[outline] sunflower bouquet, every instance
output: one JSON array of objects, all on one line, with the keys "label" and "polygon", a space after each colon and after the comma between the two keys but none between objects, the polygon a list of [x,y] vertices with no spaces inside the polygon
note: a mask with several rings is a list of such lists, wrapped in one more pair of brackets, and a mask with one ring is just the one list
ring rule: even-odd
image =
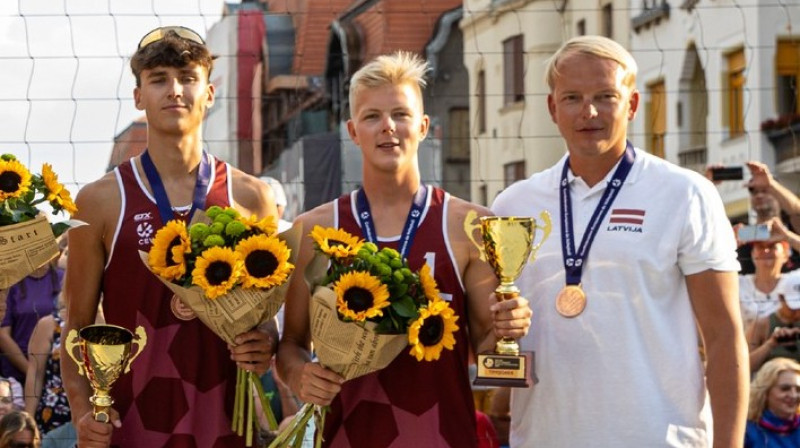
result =
[{"label": "sunflower bouquet", "polygon": [[[410,347],[409,354],[419,361],[437,361],[444,349],[452,350],[455,344],[454,334],[459,328],[456,323],[458,317],[446,301],[442,299],[430,267],[426,263],[416,272],[411,270],[407,261],[394,248],[379,248],[373,243],[365,242],[343,230],[315,226],[310,235],[313,240],[317,254],[305,273],[310,285],[314,286],[310,306],[311,331],[315,352],[320,363],[348,380],[379,370],[389,365],[403,350]],[[306,404],[301,409],[286,430],[279,434],[270,447],[294,446],[303,438],[306,425],[312,416],[316,417],[317,429],[317,446],[319,446],[327,408]]]},{"label": "sunflower bouquet", "polygon": [[[175,313],[180,319],[197,317],[228,344],[235,345],[235,337],[256,327],[274,317],[282,304],[289,278],[294,269],[294,256],[299,238],[299,230],[292,229],[279,235],[274,217],[259,219],[254,216],[245,219],[236,209],[213,206],[200,213],[189,227],[183,220],[171,220],[157,232],[149,253],[141,253],[142,258],[154,274],[175,294],[172,301],[179,300],[177,307],[185,311]],[[277,428],[277,422],[271,412],[257,374],[239,369],[232,420],[233,430],[246,437],[247,447],[252,445],[254,428],[258,421],[254,408],[254,389],[272,429]]]},{"label": "sunflower bouquet", "polygon": [[71,215],[77,212],[77,208],[65,186],[58,181],[58,177],[49,164],[43,164],[41,174],[33,174],[11,154],[3,154],[0,158],[0,249],[0,289],[4,289],[21,280],[37,268],[45,264],[58,254],[58,246],[55,239],[78,222],[70,221],[50,224],[37,206],[47,203],[52,209],[54,215],[64,211]]}]

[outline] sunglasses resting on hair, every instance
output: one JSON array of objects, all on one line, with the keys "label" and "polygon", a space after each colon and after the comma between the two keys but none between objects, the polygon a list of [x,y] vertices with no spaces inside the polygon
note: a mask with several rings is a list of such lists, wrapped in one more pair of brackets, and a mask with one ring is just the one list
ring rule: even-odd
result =
[{"label": "sunglasses resting on hair", "polygon": [[160,27],[153,30],[144,35],[137,46],[137,51],[138,51],[151,44],[166,38],[167,33],[171,31],[183,39],[197,43],[201,45],[205,45],[205,42],[201,36],[194,31],[188,28],[180,26],[168,26],[164,27]]}]

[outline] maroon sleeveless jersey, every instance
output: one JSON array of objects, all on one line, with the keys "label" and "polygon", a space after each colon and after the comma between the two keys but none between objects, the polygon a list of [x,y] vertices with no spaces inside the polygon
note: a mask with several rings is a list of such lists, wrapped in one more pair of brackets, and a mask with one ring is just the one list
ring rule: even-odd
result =
[{"label": "maroon sleeveless jersey", "polygon": [[[423,213],[423,217],[408,255],[409,266],[417,271],[426,261],[432,266],[435,279],[444,299],[449,301],[459,319],[454,350],[443,350],[440,359],[432,362],[418,361],[405,349],[385,369],[345,382],[327,414],[324,433],[325,445],[331,447],[377,448],[440,447],[477,447],[474,405],[468,373],[469,340],[467,333],[467,309],[462,281],[449,244],[446,219],[449,194],[440,189],[429,187],[429,197]],[[335,204],[335,225],[355,235],[363,235],[355,217],[356,192],[338,198]],[[399,237],[392,240],[379,239],[378,246],[398,249]]]},{"label": "maroon sleeveless jersey", "polygon": [[[112,447],[190,447],[207,448],[244,446],[244,438],[231,433],[231,420],[236,374],[236,367],[224,342],[196,318],[187,321],[178,319],[171,309],[172,293],[153,275],[139,258],[139,251],[148,251],[156,232],[163,224],[154,198],[146,189],[138,173],[129,161],[120,165],[115,171],[122,199],[121,212],[103,279],[103,310],[107,323],[124,327],[133,331],[141,325],[147,333],[147,346],[131,365],[131,371],[121,376],[112,389],[114,407],[121,415],[122,427],[114,430]],[[206,208],[212,205],[227,206],[232,204],[228,164],[213,158],[213,168],[206,200]]]}]

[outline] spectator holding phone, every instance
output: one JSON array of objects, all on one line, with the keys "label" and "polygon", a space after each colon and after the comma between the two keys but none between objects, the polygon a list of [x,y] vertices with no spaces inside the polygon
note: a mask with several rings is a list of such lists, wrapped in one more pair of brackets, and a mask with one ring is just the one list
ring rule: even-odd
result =
[{"label": "spectator holding phone", "polygon": [[789,244],[785,241],[770,240],[772,241],[760,241],[749,245],[751,257],[755,267],[755,273],[739,275],[739,287],[740,305],[744,327],[748,330],[757,319],[768,317],[780,308],[779,295],[791,296],[800,294],[800,271],[782,273],[781,268],[787,262],[789,255]]},{"label": "spectator holding phone", "polygon": [[[767,166],[761,162],[749,161],[746,165],[752,176],[747,185],[750,196],[750,208],[755,214],[755,221],[753,225],[737,224],[733,227],[737,238],[737,258],[741,265],[740,274],[746,275],[755,273],[755,267],[751,255],[753,242],[771,240],[777,237],[788,240],[794,251],[790,251],[788,260],[781,268],[782,272],[792,271],[800,267],[800,235],[785,233],[800,228],[800,200],[790,191],[773,178]],[[740,167],[726,167],[719,165],[709,165],[706,169],[705,175],[716,184],[725,181],[743,179],[739,174]],[[776,222],[783,224],[779,229],[772,224]],[[797,236],[797,240],[793,242],[791,235]]]},{"label": "spectator holding phone", "polygon": [[[766,225],[769,235],[768,239],[786,239],[793,250],[790,254],[788,261],[783,265],[782,272],[792,271],[800,267],[800,238],[793,229],[800,229],[800,199],[772,176],[767,165],[757,161],[750,161],[745,164],[750,171],[751,177],[747,184],[750,196],[751,208],[755,213],[756,225]],[[743,274],[752,272],[754,268],[751,262],[746,257],[740,257]],[[747,246],[743,251],[745,256],[750,251]],[[764,238],[756,235],[753,240],[763,240]],[[751,242],[739,240],[744,244]]]},{"label": "spectator holding phone", "polygon": [[779,211],[783,211],[787,216],[792,229],[800,229],[800,198],[774,178],[766,164],[756,161],[750,161],[745,164],[751,172],[751,178],[747,185],[751,195],[768,194],[772,196],[778,203]]},{"label": "spectator holding phone", "polygon": [[[769,315],[756,318],[748,327],[745,332],[750,350],[750,367],[751,373],[755,373],[765,362],[778,357],[785,357],[800,361],[800,304],[800,292],[795,291],[785,291],[778,295],[777,309]],[[773,250],[781,247],[785,250],[787,245],[784,241],[776,243],[762,243],[758,246],[764,246],[768,244],[773,244]]]}]

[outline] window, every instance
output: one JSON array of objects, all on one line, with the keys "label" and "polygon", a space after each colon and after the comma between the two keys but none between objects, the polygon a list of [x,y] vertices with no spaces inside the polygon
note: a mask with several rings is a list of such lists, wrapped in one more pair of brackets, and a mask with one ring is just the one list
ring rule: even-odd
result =
[{"label": "window", "polygon": [[612,38],[613,36],[613,13],[612,4],[610,3],[602,7],[602,16],[601,21],[603,34],[605,37]]},{"label": "window", "polygon": [[476,90],[477,98],[477,115],[478,133],[482,134],[486,132],[486,119],[487,115],[486,110],[486,86],[485,71],[481,69],[478,73],[478,77]]},{"label": "window", "polygon": [[504,60],[504,104],[507,105],[524,101],[524,69],[523,64],[524,60],[523,47],[523,35],[518,35],[507,39],[503,42]]},{"label": "window", "polygon": [[586,23],[585,19],[581,19],[577,22],[576,29],[576,33],[578,36],[582,36],[586,35]]},{"label": "window", "polygon": [[469,129],[469,112],[468,108],[454,108],[449,111],[449,117],[447,129],[447,139],[446,158],[447,162],[468,162],[470,158]]},{"label": "window", "polygon": [[645,105],[645,129],[648,145],[648,150],[653,154],[663,158],[665,157],[664,142],[666,131],[666,115],[667,111],[665,82],[662,80],[647,85],[647,102]]},{"label": "window", "polygon": [[776,87],[776,101],[777,111],[779,115],[792,115],[800,113],[800,90],[797,85],[800,84],[800,40],[779,40],[777,44],[776,61],[776,74],[777,78]]},{"label": "window", "polygon": [[504,189],[517,181],[525,178],[525,160],[516,162],[509,163],[504,165]]},{"label": "window", "polygon": [[731,53],[726,56],[728,68],[726,73],[727,79],[727,95],[724,96],[727,101],[727,114],[729,133],[729,137],[736,137],[744,134],[744,106],[745,62],[744,49],[740,49]]}]

